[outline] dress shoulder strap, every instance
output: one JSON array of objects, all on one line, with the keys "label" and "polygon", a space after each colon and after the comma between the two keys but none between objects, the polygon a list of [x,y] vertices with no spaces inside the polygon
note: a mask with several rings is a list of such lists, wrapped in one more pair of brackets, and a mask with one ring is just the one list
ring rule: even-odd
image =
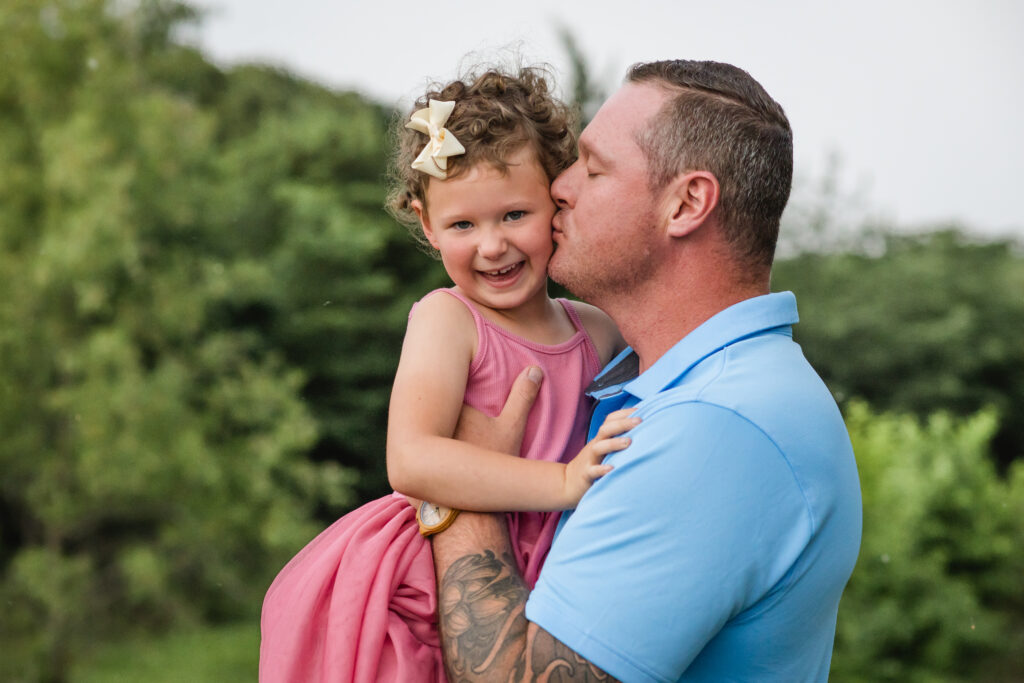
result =
[{"label": "dress shoulder strap", "polygon": [[584,326],[576,308],[572,301],[564,298],[558,298],[557,300],[563,307],[570,319],[573,325],[578,332],[582,332],[589,337],[589,334]]}]

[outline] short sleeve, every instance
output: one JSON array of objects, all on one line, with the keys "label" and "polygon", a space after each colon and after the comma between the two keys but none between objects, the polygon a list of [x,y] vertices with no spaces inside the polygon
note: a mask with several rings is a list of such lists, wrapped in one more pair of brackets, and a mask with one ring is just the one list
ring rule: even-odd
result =
[{"label": "short sleeve", "polygon": [[787,462],[773,442],[753,424],[727,408],[689,400],[638,411],[644,421],[630,433],[632,445],[606,460],[616,468],[595,484],[563,524],[527,606],[527,617],[590,661],[617,678],[632,681],[675,681],[728,620],[755,605],[783,578],[806,544],[812,530],[807,505]]}]

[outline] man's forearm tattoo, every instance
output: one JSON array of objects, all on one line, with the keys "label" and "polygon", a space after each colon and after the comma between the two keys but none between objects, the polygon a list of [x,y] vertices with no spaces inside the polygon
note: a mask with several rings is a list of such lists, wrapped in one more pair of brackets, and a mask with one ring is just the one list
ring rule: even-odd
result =
[{"label": "man's forearm tattoo", "polygon": [[[524,612],[528,591],[520,576],[513,557],[507,553],[498,558],[490,549],[481,554],[467,555],[452,563],[444,575],[440,585],[439,606],[439,625],[441,630],[445,665],[450,683],[497,680],[524,683],[531,681],[558,683],[573,681],[601,681],[607,683],[615,681],[542,629],[526,620]],[[512,672],[502,676],[501,671]]]}]

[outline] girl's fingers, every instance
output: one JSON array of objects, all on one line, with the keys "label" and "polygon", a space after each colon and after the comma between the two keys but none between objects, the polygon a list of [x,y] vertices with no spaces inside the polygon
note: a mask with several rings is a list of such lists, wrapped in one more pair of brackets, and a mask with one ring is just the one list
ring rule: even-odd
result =
[{"label": "girl's fingers", "polygon": [[612,412],[599,429],[595,439],[605,439],[625,432],[637,426],[641,422],[640,418],[623,417],[612,419],[612,415],[616,414]]},{"label": "girl's fingers", "polygon": [[588,477],[592,480],[595,480],[605,475],[614,469],[611,465],[590,465],[587,470]]},{"label": "girl's fingers", "polygon": [[608,422],[610,420],[617,420],[629,417],[637,408],[624,408],[612,412],[608,414],[605,418],[605,422]]},{"label": "girl's fingers", "polygon": [[615,437],[617,438],[596,439],[589,444],[589,449],[595,459],[601,458],[610,453],[625,449],[631,442],[630,437]]}]

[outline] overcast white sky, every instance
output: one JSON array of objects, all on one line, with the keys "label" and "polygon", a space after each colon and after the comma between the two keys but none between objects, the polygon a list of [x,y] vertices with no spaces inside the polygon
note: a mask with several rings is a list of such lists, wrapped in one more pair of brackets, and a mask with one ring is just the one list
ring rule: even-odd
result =
[{"label": "overcast white sky", "polygon": [[356,89],[380,101],[406,108],[428,79],[454,76],[461,58],[471,51],[490,55],[513,43],[529,61],[546,61],[567,77],[567,60],[555,26],[569,26],[596,74],[614,88],[631,63],[671,57],[729,61],[751,72],[785,108],[794,128],[798,182],[811,183],[822,176],[829,153],[839,154],[844,192],[862,199],[869,210],[908,228],[953,219],[984,235],[1024,235],[1024,2],[1017,0],[838,0],[634,0],[614,3],[601,0],[523,0],[502,3],[413,0],[197,0],[209,12],[197,38],[208,54],[224,65],[247,61],[270,62],[333,87]]}]

